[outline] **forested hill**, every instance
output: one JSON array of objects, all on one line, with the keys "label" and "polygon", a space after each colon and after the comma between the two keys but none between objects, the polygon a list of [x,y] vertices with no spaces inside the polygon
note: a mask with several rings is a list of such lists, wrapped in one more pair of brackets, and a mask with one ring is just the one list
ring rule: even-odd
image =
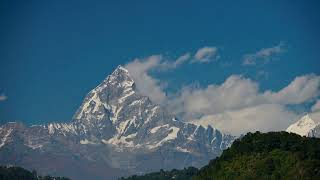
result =
[{"label": "forested hill", "polygon": [[183,169],[185,170],[162,171],[141,176],[132,176],[128,178],[122,178],[129,180],[144,180],[187,179],[199,180],[214,179],[302,179],[320,179],[320,139],[304,137],[291,133],[283,132],[275,132],[263,133],[257,132],[255,133],[249,133],[242,138],[235,141],[230,148],[224,150],[221,156],[209,162],[210,163],[199,170],[193,168]]},{"label": "forested hill", "polygon": [[31,172],[23,168],[19,167],[12,167],[0,166],[0,180],[70,180],[69,178],[61,177],[53,177],[48,175],[46,176],[39,176],[36,171],[33,171]]}]

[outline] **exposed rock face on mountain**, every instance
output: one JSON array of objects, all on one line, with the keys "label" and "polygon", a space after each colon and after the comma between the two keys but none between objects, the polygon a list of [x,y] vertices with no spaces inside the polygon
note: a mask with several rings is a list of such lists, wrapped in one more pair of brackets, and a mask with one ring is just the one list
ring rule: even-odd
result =
[{"label": "exposed rock face on mountain", "polygon": [[17,165],[29,168],[34,168],[43,173],[49,172],[53,175],[65,176],[77,179],[87,179],[87,177],[95,177],[95,179],[113,179],[122,175],[134,174],[163,169],[182,168],[188,166],[194,166],[199,167],[205,164],[211,159],[221,154],[222,150],[230,146],[235,137],[223,134],[218,130],[210,126],[206,127],[187,123],[179,120],[168,112],[162,107],[154,103],[147,97],[142,95],[136,90],[134,82],[125,68],[119,66],[116,70],[86,96],[82,104],[75,114],[72,123],[51,123],[46,125],[26,127],[19,123],[8,123],[0,127],[0,163]]},{"label": "exposed rock face on mountain", "polygon": [[307,114],[295,123],[289,126],[286,131],[288,132],[292,132],[298,134],[302,136],[313,137],[319,137],[320,139],[320,111],[309,114]]}]

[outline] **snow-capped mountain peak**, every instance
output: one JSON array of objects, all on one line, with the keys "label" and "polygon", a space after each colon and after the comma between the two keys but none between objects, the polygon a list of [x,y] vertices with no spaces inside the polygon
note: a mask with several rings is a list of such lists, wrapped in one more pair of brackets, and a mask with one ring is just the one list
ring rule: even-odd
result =
[{"label": "snow-capped mountain peak", "polygon": [[83,119],[90,120],[94,119],[99,120],[108,119],[112,113],[116,117],[120,108],[118,105],[119,101],[121,104],[127,98],[135,93],[134,86],[134,82],[129,73],[127,69],[122,66],[118,66],[113,73],[104,80],[98,86],[88,93],[85,99],[80,107],[74,116],[74,119]]},{"label": "snow-capped mountain peak", "polygon": [[111,83],[115,83],[120,82],[121,87],[131,87],[134,83],[133,79],[130,76],[129,71],[125,68],[123,66],[119,65],[113,72],[113,73],[106,78],[107,82]]},{"label": "snow-capped mountain peak", "polygon": [[292,132],[298,134],[302,136],[309,136],[310,132],[319,125],[319,122],[318,122],[311,117],[314,115],[306,114],[299,120],[293,124],[288,127],[286,131],[288,132]]},{"label": "snow-capped mountain peak", "polygon": [[100,139],[101,143],[112,145],[118,150],[122,151],[127,148],[133,149],[136,148],[154,149],[171,144],[172,148],[178,150],[174,145],[179,145],[180,148],[187,149],[193,149],[189,147],[185,147],[185,142],[193,144],[195,142],[200,141],[203,146],[216,146],[221,150],[228,146],[232,141],[233,137],[225,136],[217,130],[212,131],[212,128],[205,128],[191,124],[185,123],[181,121],[177,121],[175,117],[160,106],[151,102],[149,98],[135,91],[134,81],[130,76],[129,71],[122,66],[118,66],[112,74],[107,77],[104,81],[91,91],[88,94],[80,107],[74,117],[76,121],[81,123],[85,129],[86,134],[90,134],[90,137],[85,136],[86,140],[81,142],[93,141],[92,136],[96,139]]},{"label": "snow-capped mountain peak", "polygon": [[[45,125],[27,127],[7,124],[0,127],[0,150],[6,150],[6,147],[18,145],[28,149],[28,152],[39,151],[50,154],[64,154],[64,157],[72,157],[76,156],[81,159],[85,159],[91,162],[99,162],[113,168],[117,168],[135,172],[140,171],[148,171],[163,168],[182,168],[188,166],[200,166],[207,163],[207,161],[221,154],[222,150],[230,146],[235,137],[222,133],[218,130],[210,126],[206,127],[188,123],[176,119],[176,117],[161,106],[153,103],[148,97],[136,91],[134,81],[131,77],[129,71],[122,66],[118,66],[111,75],[107,76],[101,83],[87,94],[81,105],[73,117],[73,121],[65,123],[52,123]],[[15,152],[18,148],[12,147],[9,152]]]}]

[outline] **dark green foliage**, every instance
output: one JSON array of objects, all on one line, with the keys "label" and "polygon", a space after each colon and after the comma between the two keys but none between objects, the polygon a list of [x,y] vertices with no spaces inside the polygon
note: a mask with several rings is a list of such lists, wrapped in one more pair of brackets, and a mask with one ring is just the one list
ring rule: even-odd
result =
[{"label": "dark green foliage", "polygon": [[165,171],[161,169],[160,172],[157,172],[144,175],[140,176],[133,176],[126,178],[120,178],[123,180],[162,180],[172,179],[179,180],[190,180],[192,176],[196,175],[196,174],[198,171],[198,169],[193,167],[189,167],[182,170],[178,170],[174,169],[170,171]]},{"label": "dark green foliage", "polygon": [[0,180],[70,180],[69,178],[61,177],[42,176],[38,176],[36,171],[34,170],[31,172],[27,170],[20,167],[10,167],[0,166]]},{"label": "dark green foliage", "polygon": [[186,169],[173,173],[175,170],[167,172],[163,171],[156,173],[152,173],[141,176],[133,176],[126,179],[131,180],[143,180],[147,179],[156,180],[175,179],[174,177],[185,179],[200,180],[223,179],[256,180],[254,179],[265,180],[289,179],[292,180],[305,180],[320,179],[320,139],[303,137],[292,133],[282,132],[275,132],[263,133],[258,132],[254,133],[249,133],[242,138],[235,141],[230,148],[224,151],[220,157],[210,161],[208,165],[202,168],[198,171],[194,167],[192,173],[187,173]]},{"label": "dark green foliage", "polygon": [[312,138],[302,137],[298,135],[285,132],[272,132],[264,134],[259,132],[254,133],[249,133],[241,139],[235,141],[229,149],[225,150],[221,156],[212,161],[206,166],[201,169],[196,177],[193,177],[194,180],[203,179],[320,179],[320,139],[316,138]]}]

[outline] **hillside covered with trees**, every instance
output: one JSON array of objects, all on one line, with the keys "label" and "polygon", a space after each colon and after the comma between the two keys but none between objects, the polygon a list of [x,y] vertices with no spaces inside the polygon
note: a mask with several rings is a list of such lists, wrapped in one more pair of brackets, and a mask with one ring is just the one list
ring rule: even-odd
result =
[{"label": "hillside covered with trees", "polygon": [[283,132],[275,132],[263,133],[258,132],[254,133],[249,133],[240,139],[238,139],[233,143],[231,147],[224,151],[221,156],[209,162],[210,163],[199,170],[195,168],[189,168],[182,170],[162,171],[139,176],[133,176],[126,178],[121,178],[128,180],[147,180],[186,179],[198,180],[217,179],[311,179],[320,179],[320,139],[304,137],[291,133]]},{"label": "hillside covered with trees", "polygon": [[61,177],[43,176],[38,176],[36,171],[33,171],[31,172],[23,168],[19,167],[12,167],[0,166],[0,180],[70,180],[69,178]]}]

